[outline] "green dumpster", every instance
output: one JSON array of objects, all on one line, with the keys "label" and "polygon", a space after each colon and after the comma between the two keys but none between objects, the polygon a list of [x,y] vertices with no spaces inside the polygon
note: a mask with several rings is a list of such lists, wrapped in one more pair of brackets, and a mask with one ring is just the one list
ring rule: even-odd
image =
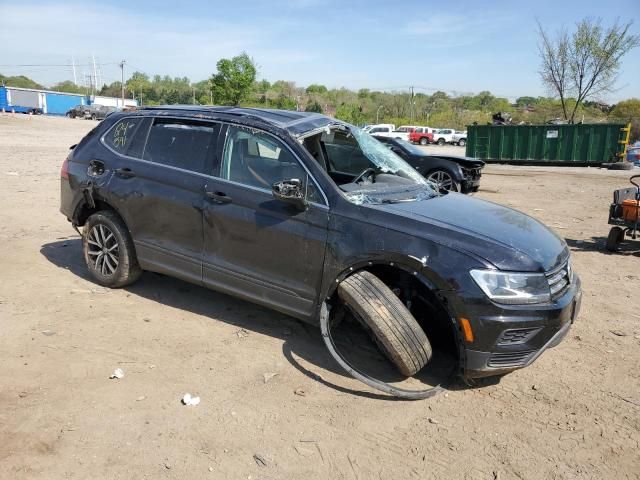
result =
[{"label": "green dumpster", "polygon": [[467,127],[466,155],[492,163],[499,163],[557,165],[572,165],[576,166],[597,165],[607,162],[613,162],[623,152],[626,135],[625,124],[576,124],[556,125],[546,124],[544,125],[472,125]]}]

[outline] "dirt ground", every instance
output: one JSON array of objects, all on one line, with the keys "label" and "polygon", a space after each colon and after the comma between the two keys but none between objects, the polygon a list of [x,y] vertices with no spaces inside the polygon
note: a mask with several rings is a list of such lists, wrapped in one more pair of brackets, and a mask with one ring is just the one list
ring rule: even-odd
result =
[{"label": "dirt ground", "polygon": [[[95,123],[83,120],[4,115],[0,117],[0,462],[1,479],[299,479],[640,479],[640,241],[626,246],[620,254],[604,252],[611,190],[625,186],[630,173],[581,168],[573,169],[487,166],[478,197],[521,209],[555,228],[569,242],[584,291],[582,313],[564,343],[542,355],[532,366],[508,375],[496,384],[471,389],[458,381],[432,399],[417,402],[395,401],[375,393],[341,373],[325,349],[319,332],[283,315],[167,277],[145,273],[138,283],[122,290],[107,290],[89,281],[82,262],[79,237],[59,212],[59,169],[68,151]],[[200,406],[186,407],[179,403],[186,391],[201,397]],[[124,370],[123,379],[108,380],[116,367]]]}]

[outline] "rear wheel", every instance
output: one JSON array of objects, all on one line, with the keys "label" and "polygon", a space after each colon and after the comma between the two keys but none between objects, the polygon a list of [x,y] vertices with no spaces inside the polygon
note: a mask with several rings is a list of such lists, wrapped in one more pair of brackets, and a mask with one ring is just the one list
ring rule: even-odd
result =
[{"label": "rear wheel", "polygon": [[455,192],[459,191],[459,187],[458,182],[454,179],[452,174],[445,170],[435,170],[428,174],[427,179],[434,183],[440,193],[444,193],[449,191],[453,191]]},{"label": "rear wheel", "polygon": [[619,249],[619,244],[623,241],[624,237],[624,230],[620,227],[616,226],[612,227],[608,235],[606,243],[606,249],[611,252],[615,252]]},{"label": "rear wheel", "polygon": [[458,140],[458,145],[460,146],[464,146],[466,145],[466,141],[465,139],[462,139]]},{"label": "rear wheel", "polygon": [[439,138],[437,142],[437,144],[442,146],[443,145],[445,144],[445,139],[443,138]]},{"label": "rear wheel", "polygon": [[421,137],[419,141],[420,145],[424,146],[428,145],[428,139],[425,137]]},{"label": "rear wheel", "polygon": [[372,335],[382,351],[404,376],[413,376],[428,363],[432,355],[431,345],[426,335],[416,320],[398,297],[378,277],[367,271],[361,271],[350,276],[341,282],[338,288],[338,295],[355,317]]},{"label": "rear wheel", "polygon": [[112,288],[118,288],[135,282],[142,272],[138,264],[132,239],[123,221],[115,212],[107,210],[98,212],[90,216],[86,222],[83,237],[83,251],[86,264],[90,274],[95,281],[101,285]]}]

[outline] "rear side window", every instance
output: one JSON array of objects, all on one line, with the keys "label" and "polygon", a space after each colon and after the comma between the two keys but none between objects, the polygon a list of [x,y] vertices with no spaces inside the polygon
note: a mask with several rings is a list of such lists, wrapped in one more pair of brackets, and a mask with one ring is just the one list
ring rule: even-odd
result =
[{"label": "rear side window", "polygon": [[219,126],[213,123],[168,119],[155,119],[149,133],[143,155],[143,159],[156,163],[179,168],[199,173],[210,174],[209,160],[215,153],[215,142]]},{"label": "rear side window", "polygon": [[[141,155],[140,141],[140,137],[144,137],[146,132],[146,128],[142,128],[144,118],[138,117],[132,118],[125,118],[116,123],[107,133],[103,140],[106,145],[118,153],[135,157]],[[142,142],[144,142],[144,138],[141,138]]]}]

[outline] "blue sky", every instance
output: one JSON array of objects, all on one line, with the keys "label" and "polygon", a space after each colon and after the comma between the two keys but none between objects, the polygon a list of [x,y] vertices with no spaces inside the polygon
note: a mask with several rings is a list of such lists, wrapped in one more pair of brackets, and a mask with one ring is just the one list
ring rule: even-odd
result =
[{"label": "blue sky", "polygon": [[[71,69],[63,66],[21,67],[6,65],[69,64],[73,55],[78,62],[86,65],[93,53],[102,65],[103,78],[108,83],[120,78],[119,61],[126,58],[128,74],[135,69],[174,76],[186,76],[195,81],[207,78],[214,71],[217,60],[246,50],[259,64],[259,78],[291,80],[302,86],[318,82],[331,87],[365,88],[391,90],[415,86],[426,94],[438,89],[454,94],[475,93],[484,90],[511,98],[524,95],[545,95],[538,73],[536,18],[550,31],[572,26],[582,17],[600,17],[606,25],[618,18],[624,21],[636,16],[633,32],[640,35],[640,3],[636,0],[609,2],[584,0],[492,1],[349,1],[319,0],[210,2],[183,0],[179,2],[159,0],[96,2],[20,2],[0,0],[0,14],[3,26],[0,30],[0,72],[6,75],[25,74],[46,85],[72,78]],[[617,91],[602,99],[613,102],[623,98],[640,97],[640,48],[624,57]],[[78,77],[91,69],[88,65],[77,68]]]}]

